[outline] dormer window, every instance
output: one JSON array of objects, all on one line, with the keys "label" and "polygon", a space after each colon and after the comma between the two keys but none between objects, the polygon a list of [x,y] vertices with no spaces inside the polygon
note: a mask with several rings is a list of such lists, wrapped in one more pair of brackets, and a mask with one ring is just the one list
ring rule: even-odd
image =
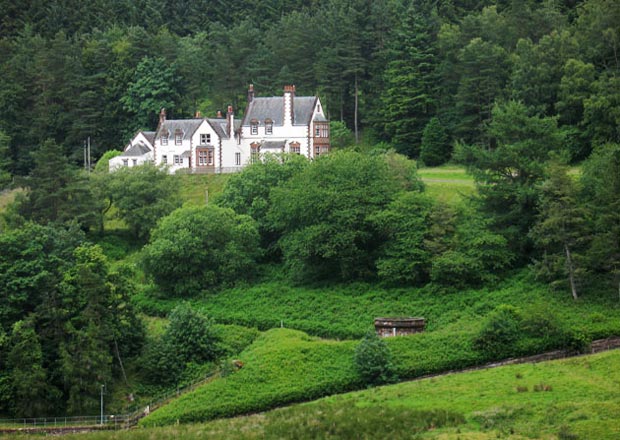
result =
[{"label": "dormer window", "polygon": [[272,135],[273,133],[273,121],[270,119],[266,119],[265,122],[265,134],[268,135]]},{"label": "dormer window", "polygon": [[206,133],[204,133],[200,135],[200,139],[201,145],[206,145],[211,144],[211,134]]},{"label": "dormer window", "polygon": [[181,145],[182,143],[182,141],[183,135],[181,130],[177,129],[175,132],[175,145]]},{"label": "dormer window", "polygon": [[258,120],[254,119],[253,118],[250,122],[251,126],[251,135],[258,135]]},{"label": "dormer window", "polygon": [[161,137],[161,143],[163,146],[167,146],[168,144],[168,132],[162,132]]}]

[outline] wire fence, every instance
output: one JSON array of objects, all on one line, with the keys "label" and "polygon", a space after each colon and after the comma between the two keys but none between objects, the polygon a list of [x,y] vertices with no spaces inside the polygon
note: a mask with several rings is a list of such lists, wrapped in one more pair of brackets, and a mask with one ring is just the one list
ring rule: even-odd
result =
[{"label": "wire fence", "polygon": [[126,414],[114,414],[91,416],[74,416],[52,417],[24,418],[12,418],[0,419],[0,432],[5,431],[37,430],[73,428],[98,430],[101,429],[125,429],[136,425],[140,419],[148,415],[153,411],[179,396],[195,389],[214,378],[218,371],[212,371],[200,379],[179,388],[167,392],[154,399],[150,400],[148,404],[141,406]]}]

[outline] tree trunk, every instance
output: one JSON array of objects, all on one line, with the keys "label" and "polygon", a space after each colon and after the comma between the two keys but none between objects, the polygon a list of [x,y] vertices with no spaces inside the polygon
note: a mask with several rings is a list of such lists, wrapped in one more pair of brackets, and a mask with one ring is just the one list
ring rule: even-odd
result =
[{"label": "tree trunk", "polygon": [[567,260],[567,265],[569,273],[569,280],[571,288],[573,299],[577,300],[578,298],[577,289],[576,289],[574,273],[574,268],[572,260],[570,251],[568,246],[565,242],[564,246]]},{"label": "tree trunk", "polygon": [[124,380],[126,385],[129,386],[128,380],[126,374],[123,364],[120,354],[117,341],[118,340],[114,339],[115,352],[123,375]]},{"label": "tree trunk", "polygon": [[354,117],[354,124],[355,136],[355,140],[356,146],[359,142],[358,125],[358,78],[356,73],[355,78],[355,96]]}]

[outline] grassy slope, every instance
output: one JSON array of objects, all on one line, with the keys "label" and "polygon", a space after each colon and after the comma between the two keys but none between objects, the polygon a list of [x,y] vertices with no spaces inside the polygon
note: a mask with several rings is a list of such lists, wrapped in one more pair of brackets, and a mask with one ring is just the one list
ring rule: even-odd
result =
[{"label": "grassy slope", "polygon": [[[316,336],[345,339],[362,337],[373,325],[374,318],[381,316],[422,316],[426,318],[428,331],[478,330],[481,317],[500,304],[511,304],[522,308],[528,313],[543,312],[552,313],[567,325],[585,329],[595,337],[604,336],[611,328],[620,330],[620,305],[612,292],[607,299],[601,294],[585,296],[577,302],[572,300],[568,291],[551,292],[545,285],[535,282],[524,269],[496,287],[447,292],[441,292],[431,288],[383,288],[377,285],[361,283],[314,288],[294,286],[284,281],[271,281],[243,288],[229,289],[194,301],[194,305],[202,309],[218,322],[256,327],[263,330],[281,326],[302,330]],[[165,315],[175,305],[177,301],[160,301],[140,296],[136,300],[145,310]]]},{"label": "grassy slope", "polygon": [[[413,438],[454,440],[458,439],[533,438],[553,439],[558,437],[566,439],[616,439],[620,437],[620,368],[620,350],[600,354],[544,363],[516,365],[421,380],[334,396],[261,414],[213,421],[208,423],[110,433],[79,434],[79,438],[86,440],[110,439],[153,440],[178,438],[191,439],[260,439],[291,438],[301,439],[388,438]],[[541,384],[546,385],[549,391],[534,391]]]}]

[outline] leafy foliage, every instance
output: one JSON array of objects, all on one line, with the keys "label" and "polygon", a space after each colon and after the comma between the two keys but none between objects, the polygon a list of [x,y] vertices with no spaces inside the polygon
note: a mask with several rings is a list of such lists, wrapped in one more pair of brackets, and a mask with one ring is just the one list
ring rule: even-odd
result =
[{"label": "leafy foliage", "polygon": [[368,332],[355,349],[355,363],[357,371],[365,382],[369,384],[379,384],[389,382],[394,379],[393,372],[393,367],[391,364],[391,357],[389,349],[386,343],[374,332]]},{"label": "leafy foliage", "polygon": [[284,232],[279,242],[288,266],[299,279],[313,280],[318,277],[350,279],[370,274],[373,253],[377,246],[369,218],[385,206],[398,190],[397,182],[391,177],[385,161],[380,157],[368,157],[357,153],[337,152],[328,156],[318,158],[312,165],[290,179],[287,185],[274,189],[272,195],[272,206],[269,214],[274,226]]},{"label": "leafy foliage", "polygon": [[105,192],[116,209],[116,216],[124,221],[131,231],[139,238],[144,239],[149,237],[150,232],[155,226],[158,220],[170,213],[181,204],[178,191],[178,181],[164,169],[160,169],[152,165],[146,164],[141,166],[124,168],[113,173],[108,176]]},{"label": "leafy foliage", "polygon": [[202,290],[218,286],[224,283],[231,283],[251,277],[258,251],[259,238],[255,223],[250,217],[235,214],[232,210],[209,205],[209,206],[181,208],[164,218],[154,231],[150,243],[143,248],[142,261],[146,272],[166,294],[176,296],[188,296],[196,294]]}]

